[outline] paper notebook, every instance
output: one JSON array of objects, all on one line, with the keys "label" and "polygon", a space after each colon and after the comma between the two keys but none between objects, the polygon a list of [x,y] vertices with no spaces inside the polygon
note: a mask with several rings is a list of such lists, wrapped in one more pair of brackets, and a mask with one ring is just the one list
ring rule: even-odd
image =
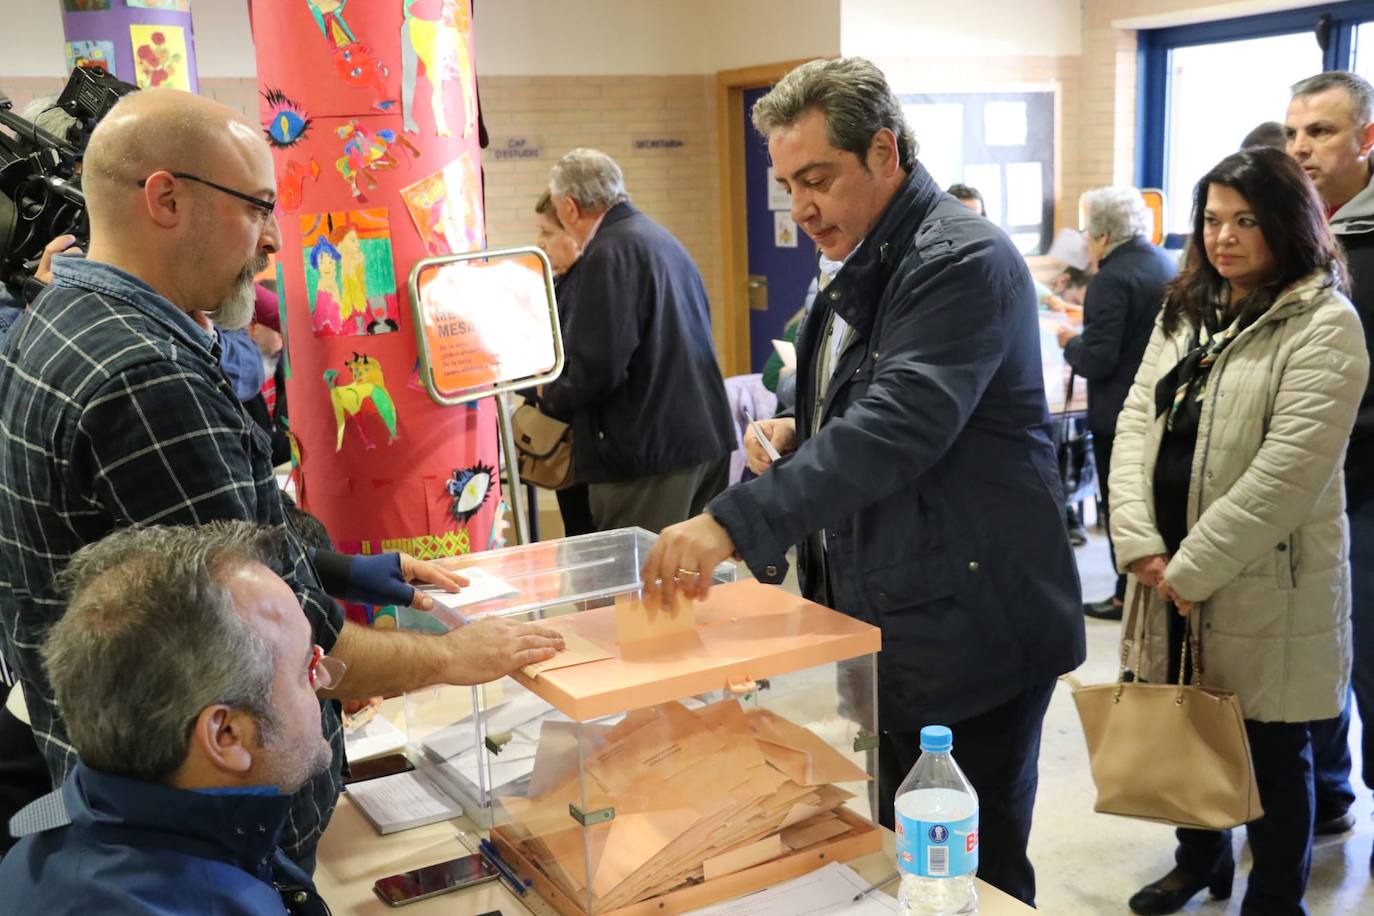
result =
[{"label": "paper notebook", "polygon": [[463,811],[460,805],[440,790],[416,770],[350,784],[345,790],[356,807],[381,835],[385,835],[462,816]]}]

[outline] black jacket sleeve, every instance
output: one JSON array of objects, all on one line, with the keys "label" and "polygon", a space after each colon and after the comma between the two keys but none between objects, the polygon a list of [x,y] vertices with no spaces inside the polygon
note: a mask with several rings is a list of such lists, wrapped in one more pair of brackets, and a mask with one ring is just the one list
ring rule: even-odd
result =
[{"label": "black jacket sleeve", "polygon": [[1084,328],[1082,334],[1070,340],[1064,348],[1065,359],[1077,375],[1089,381],[1097,381],[1111,376],[1119,369],[1123,350],[1123,338],[1126,332],[1131,302],[1130,280],[1118,276],[1100,274],[1089,283],[1084,302]]}]

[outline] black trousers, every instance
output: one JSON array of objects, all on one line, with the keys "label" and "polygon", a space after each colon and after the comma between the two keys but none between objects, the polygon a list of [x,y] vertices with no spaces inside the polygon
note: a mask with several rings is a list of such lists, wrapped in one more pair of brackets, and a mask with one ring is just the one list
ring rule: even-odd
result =
[{"label": "black trousers", "polygon": [[575,484],[555,493],[564,529],[564,536],[569,537],[592,533],[597,530],[591,510],[588,488],[587,484]]},{"label": "black trousers", "polygon": [[7,827],[10,818],[29,803],[46,794],[53,788],[48,767],[37,746],[32,731],[29,726],[12,715],[4,706],[11,687],[0,683],[0,854],[6,851],[18,841],[10,837]]},{"label": "black trousers", "polygon": [[[1114,437],[1110,435],[1099,435],[1093,432],[1093,447],[1097,478],[1103,506],[1109,513],[1109,485],[1108,481]],[[1114,596],[1119,600],[1124,601],[1126,589],[1126,576],[1118,573]],[[1111,543],[1109,525],[1109,553],[1113,570],[1117,569],[1114,548]]]},{"label": "black trousers", "polygon": [[[1246,826],[1253,862],[1241,911],[1244,916],[1285,916],[1308,913],[1302,900],[1311,870],[1314,793],[1312,756],[1308,724],[1245,720],[1264,816]],[[1205,876],[1232,857],[1231,831],[1178,830],[1177,866],[1196,876]]]},{"label": "black trousers", "polygon": [[[1038,782],[1038,760],[1043,719],[1055,686],[1052,681],[1021,693],[999,707],[957,723],[929,723],[949,725],[953,734],[953,756],[979,795],[979,878],[1033,907],[1036,877],[1026,852]],[[884,827],[893,828],[896,790],[920,755],[919,734],[881,731],[879,753],[879,820]]]}]

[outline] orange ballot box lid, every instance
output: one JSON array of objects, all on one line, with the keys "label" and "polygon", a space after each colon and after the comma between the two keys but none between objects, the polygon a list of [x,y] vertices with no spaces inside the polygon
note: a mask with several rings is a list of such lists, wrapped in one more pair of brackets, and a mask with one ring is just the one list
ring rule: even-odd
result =
[{"label": "orange ballot box lid", "polygon": [[623,595],[616,600],[631,607],[601,607],[540,622],[577,638],[577,645],[601,650],[586,653],[587,662],[543,671],[534,676],[518,671],[513,678],[573,720],[581,722],[727,688],[744,689],[753,681],[878,652],[881,647],[880,629],[773,586],[750,580],[714,586],[705,600],[692,604],[695,628],[622,644],[618,641],[617,612],[653,614],[655,609],[644,606],[635,596]]}]

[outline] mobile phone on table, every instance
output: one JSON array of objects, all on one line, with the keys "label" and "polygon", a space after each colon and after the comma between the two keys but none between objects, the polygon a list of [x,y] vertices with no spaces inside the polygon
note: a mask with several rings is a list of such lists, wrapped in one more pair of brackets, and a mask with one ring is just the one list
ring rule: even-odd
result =
[{"label": "mobile phone on table", "polygon": [[373,890],[381,900],[391,906],[400,906],[485,882],[499,877],[499,873],[481,854],[474,854],[380,879],[374,883]]},{"label": "mobile phone on table", "polygon": [[402,753],[394,753],[349,764],[349,775],[344,781],[345,785],[385,776],[411,771],[415,767]]}]

